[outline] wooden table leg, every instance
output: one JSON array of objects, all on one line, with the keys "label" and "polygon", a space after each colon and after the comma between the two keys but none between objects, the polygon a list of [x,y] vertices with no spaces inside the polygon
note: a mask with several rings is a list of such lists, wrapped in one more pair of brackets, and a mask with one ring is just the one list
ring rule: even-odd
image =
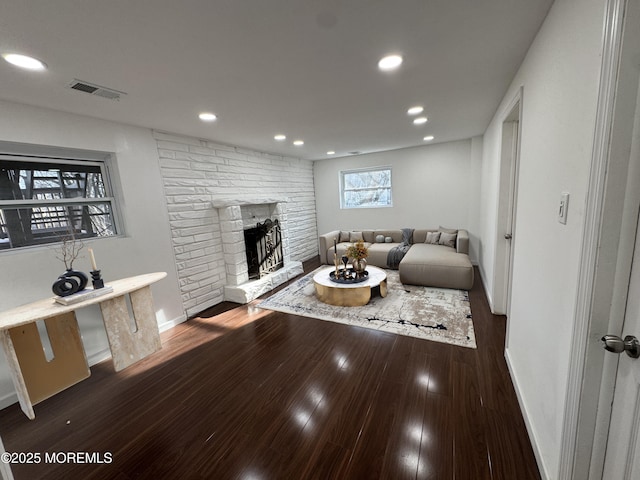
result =
[{"label": "wooden table leg", "polygon": [[45,319],[46,328],[54,357],[50,360],[46,360],[41,339],[35,322],[1,331],[1,339],[22,410],[31,419],[36,418],[32,406],[91,376],[79,329],[74,311],[61,315]]},{"label": "wooden table leg", "polygon": [[137,330],[131,331],[129,320],[129,313],[124,295],[100,302],[100,305],[112,355],[115,370],[119,371],[161,349],[161,343],[151,292],[150,285],[129,293],[133,315]]},{"label": "wooden table leg", "polygon": [[30,420],[35,419],[35,414],[33,408],[20,367],[10,334],[8,330],[0,330],[0,339],[9,369],[16,391],[21,409]]}]

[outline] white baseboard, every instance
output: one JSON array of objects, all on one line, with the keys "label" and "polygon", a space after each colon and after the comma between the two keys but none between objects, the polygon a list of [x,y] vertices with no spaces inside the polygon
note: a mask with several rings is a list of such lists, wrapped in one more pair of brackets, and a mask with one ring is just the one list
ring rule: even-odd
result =
[{"label": "white baseboard", "polygon": [[102,362],[111,358],[111,353],[109,347],[94,353],[87,357],[87,361],[90,367]]},{"label": "white baseboard", "polygon": [[505,349],[505,358],[521,411],[536,460],[542,480],[551,480],[547,468],[539,448],[537,439],[534,433],[524,401],[521,392],[519,385],[518,378],[511,362],[508,349]]},{"label": "white baseboard", "polygon": [[187,319],[186,313],[181,315],[171,320],[166,321],[162,323],[158,326],[160,333],[161,333],[170,329],[186,321]]},{"label": "white baseboard", "polygon": [[486,278],[487,278],[486,274],[483,268],[482,269],[482,264],[479,264],[478,267],[482,280],[483,289],[485,293],[490,310],[492,314],[496,314],[495,313],[494,303],[490,292],[487,288]]},{"label": "white baseboard", "polygon": [[18,403],[18,398],[16,393],[12,391],[12,393],[4,395],[5,396],[0,397],[0,409],[3,409],[8,407],[16,403]]}]

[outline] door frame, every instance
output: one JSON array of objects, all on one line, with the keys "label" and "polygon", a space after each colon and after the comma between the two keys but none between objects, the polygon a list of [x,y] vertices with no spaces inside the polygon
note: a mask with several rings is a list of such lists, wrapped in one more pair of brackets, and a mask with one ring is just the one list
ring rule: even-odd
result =
[{"label": "door frame", "polygon": [[633,174],[639,167],[629,154],[633,131],[633,119],[636,109],[629,106],[630,98],[637,99],[638,72],[630,52],[638,44],[637,31],[625,27],[630,11],[637,12],[640,8],[640,0],[607,0],[604,19],[602,62],[590,175],[586,199],[585,216],[574,321],[561,445],[559,478],[564,480],[601,479],[609,427],[618,356],[606,355],[598,339],[605,333],[619,334],[623,323],[640,202],[637,186],[633,185]]},{"label": "door frame", "polygon": [[[495,234],[496,238],[494,250],[494,296],[492,304],[492,313],[509,315],[511,286],[515,241],[515,229],[518,187],[520,151],[522,121],[523,87],[521,86],[504,110],[501,123],[501,138],[499,192],[497,218]],[[512,240],[506,240],[504,235],[508,233],[512,235]]]}]

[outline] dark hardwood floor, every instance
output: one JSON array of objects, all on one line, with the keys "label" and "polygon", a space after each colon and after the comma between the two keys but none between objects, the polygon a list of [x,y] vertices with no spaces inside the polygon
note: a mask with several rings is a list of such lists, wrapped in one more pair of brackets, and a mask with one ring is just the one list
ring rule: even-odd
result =
[{"label": "dark hardwood floor", "polygon": [[[7,451],[40,453],[41,464],[11,465],[16,480],[51,479],[410,479],[528,480],[540,478],[504,359],[505,317],[491,315],[478,274],[470,297],[478,350],[257,309],[254,305],[221,304],[163,334],[163,350],[117,374],[108,361],[92,367],[92,377],[35,406],[36,419],[30,422],[15,405],[0,411],[0,433]],[[47,463],[44,456],[63,451],[55,460],[66,461],[68,452],[87,452],[104,463]]]}]

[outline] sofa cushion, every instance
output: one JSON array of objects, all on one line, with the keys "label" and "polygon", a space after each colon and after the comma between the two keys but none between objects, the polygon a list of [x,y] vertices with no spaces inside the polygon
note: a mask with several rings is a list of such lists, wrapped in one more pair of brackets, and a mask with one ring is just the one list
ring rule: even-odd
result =
[{"label": "sofa cushion", "polygon": [[468,255],[456,252],[454,248],[441,245],[434,245],[422,243],[413,245],[400,263],[399,267],[400,281],[405,284],[409,284],[468,290],[473,286],[474,272]]},{"label": "sofa cushion", "polygon": [[456,240],[457,234],[442,232],[438,232],[440,233],[439,237],[438,244],[441,245],[453,248],[457,247],[456,246]]},{"label": "sofa cushion", "polygon": [[441,232],[428,232],[425,241],[422,243],[433,244],[439,244],[440,236],[441,236]]},{"label": "sofa cushion", "polygon": [[387,263],[387,259],[389,251],[399,245],[399,243],[375,243],[368,246],[369,254],[366,260],[368,264],[382,268],[388,268]]},{"label": "sofa cushion", "polygon": [[363,234],[361,231],[351,231],[349,237],[349,242],[354,243],[358,241],[364,241]]},{"label": "sofa cushion", "polygon": [[438,230],[438,231],[451,234],[457,234],[458,232],[458,230],[457,229],[453,229],[447,228],[440,226]]},{"label": "sofa cushion", "polygon": [[430,229],[415,229],[413,233],[413,243],[425,243],[426,239],[426,235],[430,232],[436,231],[438,230]]},{"label": "sofa cushion", "polygon": [[363,235],[363,239],[365,243],[374,243],[375,241],[375,235],[373,230],[362,230]]}]

